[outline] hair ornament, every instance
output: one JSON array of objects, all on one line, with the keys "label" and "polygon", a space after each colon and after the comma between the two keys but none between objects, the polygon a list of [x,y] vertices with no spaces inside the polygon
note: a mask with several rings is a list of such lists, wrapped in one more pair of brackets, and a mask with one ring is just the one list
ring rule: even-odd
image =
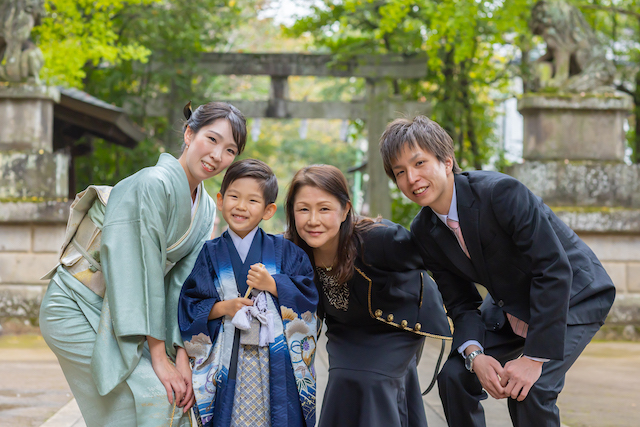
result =
[{"label": "hair ornament", "polygon": [[191,106],[191,101],[189,101],[185,106],[183,109],[183,113],[187,121],[188,120],[189,120],[193,113]]}]

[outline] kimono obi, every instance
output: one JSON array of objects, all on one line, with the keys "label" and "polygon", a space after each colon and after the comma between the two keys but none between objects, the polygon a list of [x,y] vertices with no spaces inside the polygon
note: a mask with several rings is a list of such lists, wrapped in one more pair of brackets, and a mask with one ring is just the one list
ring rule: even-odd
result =
[{"label": "kimono obi", "polygon": [[[76,279],[100,297],[104,298],[105,290],[105,282],[100,261],[100,251],[102,227],[107,203],[112,186],[96,186],[92,185],[77,195],[70,207],[70,213],[65,234],[65,238],[60,251],[59,263],[41,279],[52,279],[58,266],[62,266]],[[167,258],[164,274],[168,273],[175,264]]]}]

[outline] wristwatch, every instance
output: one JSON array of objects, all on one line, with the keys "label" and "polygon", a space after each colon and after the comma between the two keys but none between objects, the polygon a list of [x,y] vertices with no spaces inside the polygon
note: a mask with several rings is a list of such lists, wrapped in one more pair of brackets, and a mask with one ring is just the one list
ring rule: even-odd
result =
[{"label": "wristwatch", "polygon": [[483,350],[479,349],[472,352],[468,355],[465,358],[465,368],[469,371],[473,373],[473,362],[476,357],[481,354],[484,354]]}]

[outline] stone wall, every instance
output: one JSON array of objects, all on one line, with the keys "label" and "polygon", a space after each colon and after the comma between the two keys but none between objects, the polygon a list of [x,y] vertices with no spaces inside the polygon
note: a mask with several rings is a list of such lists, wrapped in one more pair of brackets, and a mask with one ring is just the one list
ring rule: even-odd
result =
[{"label": "stone wall", "polygon": [[55,88],[19,84],[15,85],[0,85],[0,319],[18,318],[36,325],[40,302],[47,282],[39,279],[56,265],[57,255],[64,236],[68,212],[68,179],[69,153],[63,150],[53,151],[53,107],[61,96]]},{"label": "stone wall", "polygon": [[36,324],[38,315],[40,301],[48,283],[39,279],[56,265],[59,250],[63,240],[66,224],[38,223],[0,223],[0,318],[16,318]]},{"label": "stone wall", "polygon": [[628,340],[640,340],[640,234],[628,234],[624,235],[607,233],[579,233],[580,237],[589,245],[599,258],[615,284],[617,293],[616,300],[607,320],[607,327],[603,329],[600,338],[609,339],[621,337]]}]

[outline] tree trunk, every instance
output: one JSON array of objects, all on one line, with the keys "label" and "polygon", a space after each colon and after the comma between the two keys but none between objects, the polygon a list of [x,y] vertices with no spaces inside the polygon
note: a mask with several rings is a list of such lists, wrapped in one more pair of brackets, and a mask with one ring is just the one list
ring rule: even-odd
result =
[{"label": "tree trunk", "polygon": [[[443,128],[452,138],[455,142],[457,133],[456,130],[456,118],[459,113],[455,107],[456,101],[456,84],[455,80],[456,74],[454,59],[454,47],[444,53],[443,58],[443,67],[444,83],[442,89],[442,107],[441,111],[442,117],[439,123]],[[461,145],[458,151],[458,160],[460,160],[463,152],[463,146]]]},{"label": "tree trunk", "polygon": [[536,91],[535,86],[534,76],[532,75],[530,54],[531,48],[531,40],[524,35],[518,37],[517,45],[521,52],[521,60],[519,66],[520,76],[522,80],[523,88],[523,93],[532,92]]},{"label": "tree trunk", "polygon": [[462,64],[461,71],[460,87],[462,104],[463,104],[464,116],[464,121],[466,125],[467,135],[470,143],[471,151],[473,158],[472,162],[476,170],[481,170],[482,166],[480,159],[480,157],[477,136],[475,130],[475,124],[472,107],[469,81],[465,64]]},{"label": "tree trunk", "polygon": [[636,164],[640,163],[640,99],[640,71],[636,72],[635,81],[636,84],[633,96],[635,107],[634,106],[635,122],[635,131],[634,140],[632,144],[632,162]]}]

